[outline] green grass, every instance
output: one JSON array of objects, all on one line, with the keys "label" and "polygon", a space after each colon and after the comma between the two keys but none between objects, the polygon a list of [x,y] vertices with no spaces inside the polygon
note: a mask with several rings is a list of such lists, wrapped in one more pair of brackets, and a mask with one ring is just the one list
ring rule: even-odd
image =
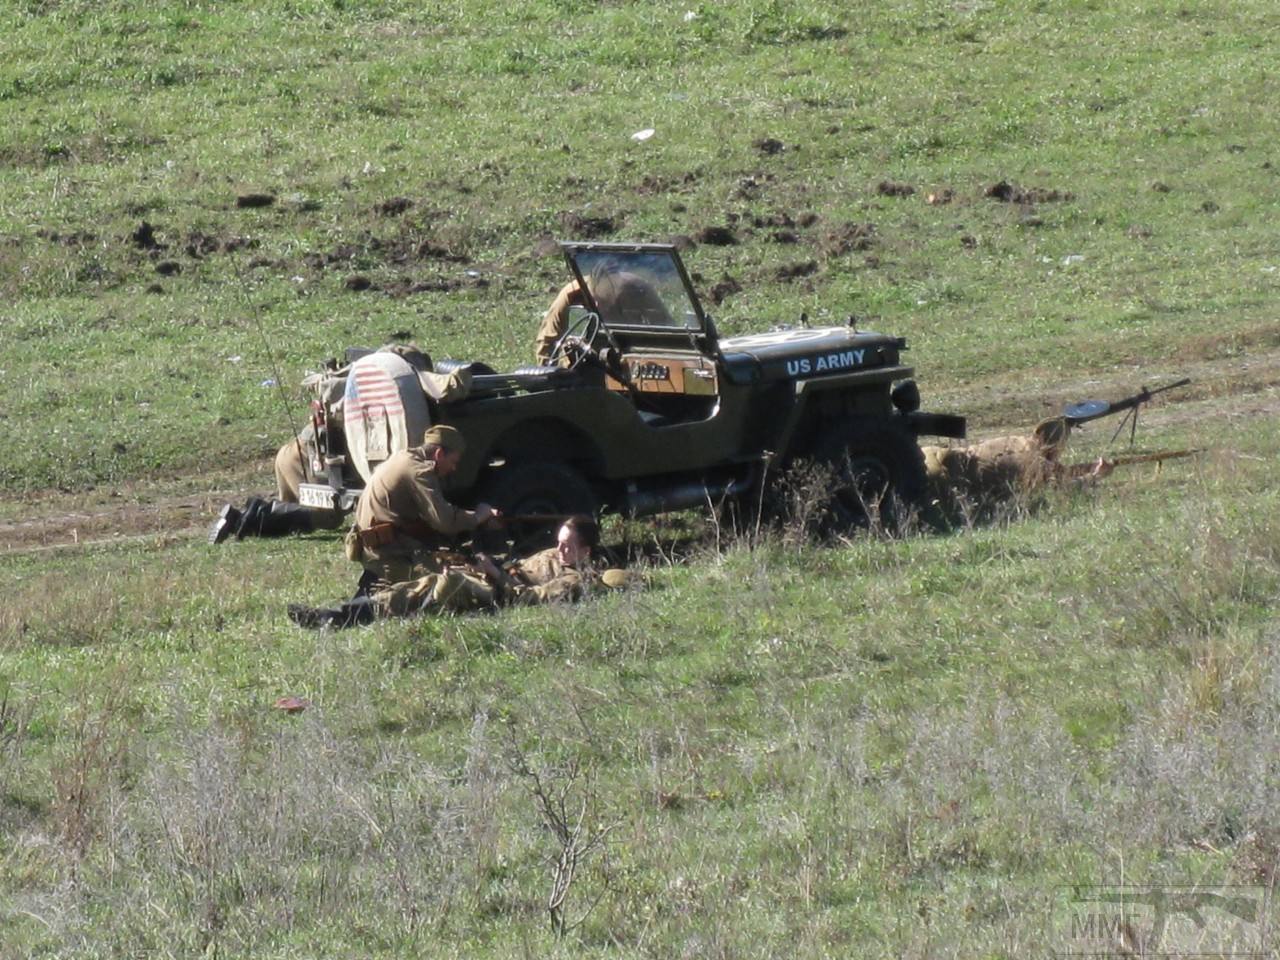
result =
[{"label": "green grass", "polygon": [[[54,933],[19,911],[5,921],[16,942],[63,955],[165,948],[181,955],[214,940],[225,953],[360,952],[391,956],[439,942],[502,957],[548,939],[542,909],[551,847],[527,792],[504,760],[514,749],[550,776],[572,759],[591,772],[569,794],[590,797],[594,823],[618,822],[606,855],[591,861],[571,893],[572,916],[602,897],[571,941],[577,951],[646,955],[712,936],[730,953],[773,953],[791,941],[807,956],[848,948],[897,953],[924,937],[948,953],[1043,947],[1048,905],[1058,886],[1129,875],[1259,883],[1273,797],[1257,764],[1270,765],[1276,727],[1267,685],[1275,667],[1273,605],[1280,578],[1275,490],[1235,510],[1222,494],[1256,485],[1267,470],[1248,458],[1276,441],[1228,434],[1241,456],[1120,477],[1094,494],[1064,499],[1007,526],[818,550],[770,542],[648,570],[648,589],[568,607],[314,635],[290,627],[280,611],[290,597],[340,595],[351,579],[331,540],[233,544],[216,555],[201,544],[170,542],[149,553],[107,549],[16,560],[16,586],[0,626],[11,710],[26,726],[6,750],[9,895],[42,918],[76,916]],[[313,708],[293,719],[269,708],[283,694],[307,696]],[[60,803],[48,784],[80,784],[82,808]]]},{"label": "green grass", "polygon": [[[341,598],[354,578],[332,535],[208,546],[185,533],[54,550],[7,549],[0,563],[0,954],[17,956],[796,955],[1022,956],[1055,945],[1051,905],[1062,886],[1120,881],[1271,884],[1277,867],[1275,693],[1280,506],[1275,479],[1277,208],[1275,13],[1267,3],[1107,4],[696,4],[528,2],[500,13],[476,2],[24,3],[0,10],[0,450],[1,519],[200,490],[272,452],[301,408],[292,388],[304,370],[347,346],[413,337],[433,354],[525,362],[536,320],[565,273],[537,244],[607,217],[612,239],[657,240],[728,225],[741,242],[685,254],[704,294],[728,273],[743,287],[715,310],[723,332],[847,317],[909,339],[928,408],[966,413],[979,431],[1031,423],[1066,399],[1114,395],[1184,373],[1197,382],[1149,414],[1149,445],[1210,447],[1200,458],[1119,472],[1100,487],[975,529],[818,548],[788,537],[700,539],[691,555],[648,568],[646,589],[561,608],[312,634],[287,623],[285,604]],[[546,921],[554,843],[521,762],[609,839],[584,862],[566,902],[577,927],[557,945]],[[985,196],[999,181],[1060,196],[1021,206]],[[874,224],[874,245],[840,252],[847,224]],[[1077,439],[1081,459],[1106,448],[1103,425]],[[164,248],[152,254],[128,239],[146,220]],[[778,269],[813,259],[817,273],[784,283]],[[286,694],[312,701],[297,717],[271,709]],[[250,191],[278,197],[265,209],[236,207]],[[665,545],[678,524],[631,531]],[[912,196],[881,195],[882,180],[914,185]]]}]

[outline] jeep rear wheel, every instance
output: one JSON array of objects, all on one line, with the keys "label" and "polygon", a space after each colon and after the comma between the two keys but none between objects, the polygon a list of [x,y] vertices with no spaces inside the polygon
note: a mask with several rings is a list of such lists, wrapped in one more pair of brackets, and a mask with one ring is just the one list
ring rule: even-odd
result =
[{"label": "jeep rear wheel", "polygon": [[925,500],[926,479],[923,455],[911,431],[890,422],[883,421],[849,425],[826,435],[816,446],[812,460],[828,472],[829,485],[822,503],[823,517],[820,527],[825,533],[838,535],[858,528],[895,532]]},{"label": "jeep rear wheel", "polygon": [[581,472],[569,464],[552,461],[530,461],[507,465],[484,485],[479,499],[497,507],[507,519],[506,526],[517,550],[524,551],[552,544],[561,518],[573,515],[595,516],[599,506],[595,494]]}]

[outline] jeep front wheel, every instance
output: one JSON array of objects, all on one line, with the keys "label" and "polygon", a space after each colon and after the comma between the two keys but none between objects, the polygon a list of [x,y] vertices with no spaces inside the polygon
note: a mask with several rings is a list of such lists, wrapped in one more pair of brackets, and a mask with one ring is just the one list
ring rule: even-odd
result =
[{"label": "jeep front wheel", "polygon": [[895,532],[925,500],[926,479],[923,455],[911,432],[895,424],[883,421],[848,425],[828,433],[816,445],[812,460],[825,471],[827,486],[821,502],[823,517],[819,527],[826,533],[839,534],[861,528]]}]

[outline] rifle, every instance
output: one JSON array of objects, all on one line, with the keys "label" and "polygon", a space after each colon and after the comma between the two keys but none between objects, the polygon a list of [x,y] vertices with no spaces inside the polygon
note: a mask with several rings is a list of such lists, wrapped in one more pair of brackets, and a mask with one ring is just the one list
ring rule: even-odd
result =
[{"label": "rifle", "polygon": [[1063,415],[1068,425],[1072,427],[1122,411],[1127,411],[1113,435],[1111,442],[1115,441],[1123,429],[1126,423],[1130,423],[1130,446],[1134,443],[1139,412],[1141,405],[1150,401],[1155,395],[1191,383],[1190,378],[1184,378],[1176,382],[1152,389],[1144,385],[1137,394],[1117,401],[1088,400],[1068,405],[1063,411]]},{"label": "rifle", "polygon": [[502,514],[500,520],[506,522],[547,524],[556,523],[562,523],[572,518],[577,517],[585,519],[594,519],[587,514],[528,513]]},{"label": "rifle", "polygon": [[[1189,457],[1205,452],[1206,448],[1191,448],[1180,450],[1160,451],[1143,454],[1122,455],[1112,458],[1103,458],[1112,466],[1121,466],[1145,463],[1162,463],[1166,460],[1177,459]],[[1088,476],[1095,469],[1097,461],[1072,464],[1067,468],[1070,477],[1081,477]]]}]

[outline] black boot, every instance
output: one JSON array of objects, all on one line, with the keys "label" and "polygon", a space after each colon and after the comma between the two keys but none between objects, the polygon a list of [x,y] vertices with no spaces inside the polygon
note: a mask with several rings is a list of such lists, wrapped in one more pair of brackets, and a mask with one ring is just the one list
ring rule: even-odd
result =
[{"label": "black boot", "polygon": [[341,610],[330,608],[310,607],[299,604],[288,604],[287,613],[290,620],[299,626],[310,629],[319,629],[332,626],[341,618]]},{"label": "black boot", "polygon": [[365,569],[362,573],[358,581],[356,590],[351,599],[353,602],[366,597],[377,589],[384,585],[384,581],[371,571]]},{"label": "black boot", "polygon": [[297,625],[310,629],[318,629],[325,628],[340,629],[373,623],[375,616],[374,604],[367,597],[346,602],[339,608],[315,608],[297,604],[290,604],[287,609],[289,619]]},{"label": "black boot", "polygon": [[269,510],[270,505],[267,501],[259,497],[251,497],[246,503],[236,528],[235,535],[238,540],[248,536],[259,536],[261,530],[264,517]]},{"label": "black boot", "polygon": [[293,533],[309,532],[314,529],[311,509],[299,504],[273,500],[269,501],[255,497],[248,500],[236,532],[237,539],[242,539],[247,536],[270,538],[283,536]]},{"label": "black boot", "polygon": [[223,506],[208,532],[208,543],[213,544],[220,544],[230,537],[238,528],[243,517],[242,511],[229,503]]}]

